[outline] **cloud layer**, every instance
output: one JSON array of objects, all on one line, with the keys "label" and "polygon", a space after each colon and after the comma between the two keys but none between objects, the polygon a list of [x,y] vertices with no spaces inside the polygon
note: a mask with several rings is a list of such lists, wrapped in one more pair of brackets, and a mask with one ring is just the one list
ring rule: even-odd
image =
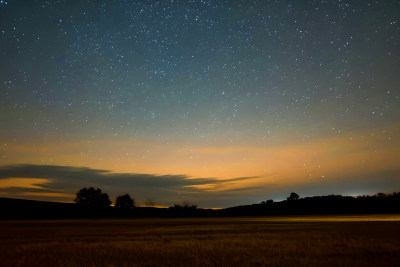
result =
[{"label": "cloud layer", "polygon": [[221,180],[214,178],[192,178],[186,175],[160,175],[129,173],[113,173],[107,170],[95,169],[80,167],[65,166],[43,165],[20,164],[0,167],[0,193],[4,194],[41,196],[46,197],[53,196],[65,201],[72,201],[72,197],[80,188],[93,186],[101,188],[113,197],[119,194],[125,193],[129,193],[140,199],[156,199],[163,204],[172,201],[180,201],[189,198],[191,194],[195,194],[203,191],[202,186],[215,188],[224,184],[230,184],[239,181],[254,179],[258,177],[243,177]]}]

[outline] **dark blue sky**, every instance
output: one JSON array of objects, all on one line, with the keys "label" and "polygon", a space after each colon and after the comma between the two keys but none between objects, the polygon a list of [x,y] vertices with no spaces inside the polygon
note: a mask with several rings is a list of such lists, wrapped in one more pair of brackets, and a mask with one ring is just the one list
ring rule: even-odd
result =
[{"label": "dark blue sky", "polygon": [[[220,205],[230,205],[234,200],[223,200],[223,195],[233,188],[245,191],[236,195],[235,201],[257,201],[265,196],[283,197],[290,188],[299,188],[305,194],[374,192],[382,172],[397,172],[398,166],[390,160],[399,155],[390,148],[399,147],[400,89],[400,1],[74,1],[3,1],[0,8],[0,166],[23,164],[50,165],[104,169],[117,173],[179,175],[196,178],[230,179],[241,177],[258,177],[224,186],[210,183],[197,198],[185,187],[163,198],[162,205],[187,199],[204,204],[205,195],[217,192],[221,195]],[[5,195],[27,194],[23,186],[15,184],[12,194],[7,190],[17,180],[7,180],[3,190]],[[332,193],[329,185],[318,180],[307,180],[312,173],[341,185]],[[381,190],[398,190],[400,177],[396,174],[389,176],[394,181]],[[74,194],[61,188],[54,192],[36,188],[37,194]],[[360,177],[347,186],[344,177],[355,169],[359,172],[350,174]],[[377,177],[373,185],[361,178],[372,173]],[[139,194],[156,200],[150,191]],[[363,168],[366,162],[376,168]],[[128,191],[133,195],[138,194],[133,188]],[[335,152],[325,148],[327,142]]]}]

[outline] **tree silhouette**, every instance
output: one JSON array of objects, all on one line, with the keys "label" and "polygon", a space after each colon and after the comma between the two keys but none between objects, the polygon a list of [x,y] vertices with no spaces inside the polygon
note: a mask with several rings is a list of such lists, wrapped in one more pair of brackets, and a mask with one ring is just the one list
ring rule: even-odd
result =
[{"label": "tree silhouette", "polygon": [[116,199],[116,202],[115,207],[121,210],[128,211],[130,211],[134,206],[134,199],[129,196],[131,195],[127,194],[123,194],[125,195],[118,196]]},{"label": "tree silhouette", "polygon": [[270,206],[275,202],[271,199],[270,199],[266,201],[263,201],[259,204],[267,206]]},{"label": "tree silhouette", "polygon": [[97,189],[96,189],[92,187],[88,188],[84,188],[82,189],[77,193],[75,201],[78,206],[88,211],[94,212],[98,212],[103,210],[109,207],[111,203],[108,194],[104,193],[102,193],[101,189],[97,188]]},{"label": "tree silhouette", "polygon": [[288,198],[287,196],[287,200],[290,201],[294,201],[299,199],[299,195],[297,193],[293,192],[292,192]]}]

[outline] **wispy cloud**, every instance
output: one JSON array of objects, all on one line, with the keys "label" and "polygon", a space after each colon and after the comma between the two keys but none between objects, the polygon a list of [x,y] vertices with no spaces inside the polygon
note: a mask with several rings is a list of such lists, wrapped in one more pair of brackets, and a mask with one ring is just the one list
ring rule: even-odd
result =
[{"label": "wispy cloud", "polygon": [[107,170],[67,166],[42,165],[20,164],[0,167],[0,192],[4,194],[8,192],[17,195],[25,195],[49,197],[64,197],[76,193],[80,188],[92,186],[101,188],[113,195],[119,194],[127,192],[133,194],[137,197],[144,199],[149,198],[166,199],[175,200],[180,198],[176,196],[184,197],[193,192],[198,192],[202,189],[195,189],[190,187],[213,185],[213,186],[236,183],[234,182],[254,179],[258,177],[241,177],[222,180],[214,178],[192,178],[186,175],[161,175],[130,173],[114,173]]}]

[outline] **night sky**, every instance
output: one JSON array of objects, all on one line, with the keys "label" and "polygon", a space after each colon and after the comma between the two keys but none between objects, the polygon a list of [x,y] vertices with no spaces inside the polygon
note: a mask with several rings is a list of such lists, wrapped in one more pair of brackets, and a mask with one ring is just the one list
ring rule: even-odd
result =
[{"label": "night sky", "polygon": [[129,193],[140,206],[151,202],[163,207],[186,201],[204,207],[222,207],[259,202],[266,199],[283,200],[293,191],[302,197],[329,194],[358,195],[400,191],[400,1],[182,1],[44,1],[0,0],[0,197],[7,197],[72,202],[77,191],[86,186],[98,187],[109,194],[113,202],[118,195]]}]

